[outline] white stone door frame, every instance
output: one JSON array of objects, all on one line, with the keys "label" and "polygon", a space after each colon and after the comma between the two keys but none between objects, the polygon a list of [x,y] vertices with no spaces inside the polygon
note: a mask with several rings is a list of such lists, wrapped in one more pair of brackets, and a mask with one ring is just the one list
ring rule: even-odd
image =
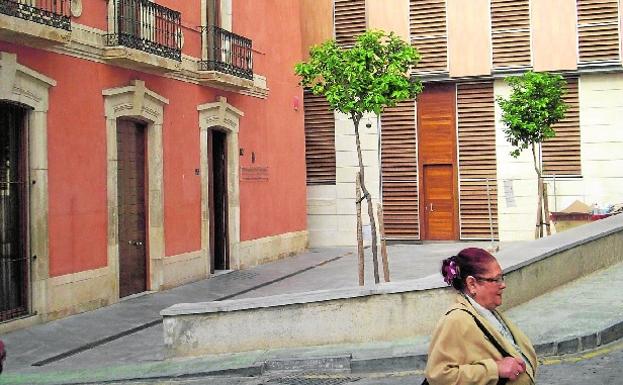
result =
[{"label": "white stone door frame", "polygon": [[240,117],[244,116],[244,113],[228,103],[226,97],[219,97],[217,102],[203,104],[198,106],[200,134],[200,159],[201,185],[201,247],[206,256],[206,271],[211,272],[209,243],[210,225],[208,183],[209,178],[208,159],[208,135],[210,129],[218,129],[226,133],[227,169],[228,217],[229,263],[231,269],[239,269],[241,261],[239,259],[240,233],[240,209],[239,186],[239,143],[238,138]]},{"label": "white stone door frame", "polygon": [[118,225],[118,202],[117,189],[118,185],[117,164],[117,118],[124,118],[134,119],[146,124],[146,134],[147,142],[146,147],[147,177],[148,181],[146,206],[147,256],[149,275],[147,279],[147,290],[157,291],[162,288],[164,281],[163,261],[164,257],[164,213],[163,190],[163,150],[162,131],[164,106],[169,103],[167,99],[146,88],[143,80],[132,80],[129,86],[109,89],[103,91],[105,109],[107,137],[107,189],[108,223],[108,266],[116,277],[113,290],[114,297],[119,299],[119,248]]},{"label": "white stone door frame", "polygon": [[28,253],[31,258],[29,283],[30,287],[28,303],[30,312],[45,315],[47,311],[47,283],[49,276],[49,237],[48,204],[49,200],[48,179],[47,116],[49,106],[49,91],[50,87],[56,86],[56,81],[40,73],[18,63],[16,54],[4,52],[0,52],[0,101],[10,101],[19,103],[29,108],[27,112],[27,130],[28,142],[27,146],[28,160],[27,191],[29,203],[27,234]]}]

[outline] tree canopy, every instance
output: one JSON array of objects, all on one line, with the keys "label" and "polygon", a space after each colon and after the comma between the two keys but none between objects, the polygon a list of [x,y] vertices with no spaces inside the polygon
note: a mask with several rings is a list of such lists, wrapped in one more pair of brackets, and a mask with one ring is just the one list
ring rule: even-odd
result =
[{"label": "tree canopy", "polygon": [[518,157],[523,150],[554,136],[556,132],[550,127],[564,117],[567,109],[563,99],[566,83],[563,76],[546,73],[541,73],[529,71],[520,76],[506,77],[506,81],[513,90],[509,98],[498,97],[497,101],[503,111],[502,120],[505,125],[504,131],[507,141],[516,148],[510,153],[514,157]]},{"label": "tree canopy", "polygon": [[296,64],[295,71],[301,78],[300,85],[310,89],[315,95],[324,95],[332,109],[359,119],[364,113],[371,112],[379,115],[385,107],[391,107],[400,101],[415,97],[422,89],[421,82],[411,79],[409,72],[418,62],[420,58],[418,51],[391,32],[388,36],[382,31],[368,31],[358,37],[353,48],[341,48],[333,39],[311,49],[309,61]]}]

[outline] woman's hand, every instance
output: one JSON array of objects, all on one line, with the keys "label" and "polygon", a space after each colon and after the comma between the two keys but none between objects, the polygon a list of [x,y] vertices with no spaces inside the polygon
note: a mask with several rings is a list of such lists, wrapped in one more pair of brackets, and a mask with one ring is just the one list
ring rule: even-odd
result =
[{"label": "woman's hand", "polygon": [[512,381],[513,381],[519,377],[522,372],[523,374],[526,370],[526,365],[524,361],[520,358],[512,357],[506,357],[496,362],[498,369],[498,374],[500,378],[507,378]]}]

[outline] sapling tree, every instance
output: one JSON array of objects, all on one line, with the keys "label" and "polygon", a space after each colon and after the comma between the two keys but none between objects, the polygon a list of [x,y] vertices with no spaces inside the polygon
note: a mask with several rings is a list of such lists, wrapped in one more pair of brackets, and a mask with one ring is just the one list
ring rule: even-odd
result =
[{"label": "sapling tree", "polygon": [[[538,155],[538,151],[542,142],[555,136],[555,130],[551,127],[565,116],[567,106],[563,99],[566,83],[563,77],[559,75],[529,71],[520,76],[506,77],[507,84],[511,87],[512,91],[508,99],[498,96],[497,101],[503,111],[502,120],[505,125],[504,131],[507,141],[515,148],[510,152],[513,157],[518,157],[522,151],[529,148],[532,152],[534,168],[537,175],[538,191],[536,237],[543,236],[543,218],[548,215],[547,210],[543,214],[543,209],[547,202],[542,176],[542,167]],[[545,220],[549,223],[549,219],[545,217]]]},{"label": "sapling tree", "polygon": [[422,83],[410,77],[410,71],[418,63],[420,56],[416,49],[392,33],[387,34],[382,31],[368,31],[358,37],[354,46],[349,48],[341,47],[333,40],[311,48],[309,60],[295,65],[295,73],[301,78],[300,84],[316,95],[324,95],[332,109],[348,116],[354,125],[361,189],[366,200],[372,239],[372,250],[375,282],[379,283],[378,270],[376,224],[371,196],[366,187],[359,132],[360,121],[366,113],[381,114],[384,108],[394,106],[401,101],[414,98],[422,91]]}]

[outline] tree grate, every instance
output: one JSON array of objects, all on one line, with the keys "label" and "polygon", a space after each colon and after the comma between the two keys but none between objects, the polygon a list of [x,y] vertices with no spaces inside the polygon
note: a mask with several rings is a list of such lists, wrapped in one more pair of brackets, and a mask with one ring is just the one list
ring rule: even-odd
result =
[{"label": "tree grate", "polygon": [[283,385],[339,385],[351,383],[355,382],[360,380],[362,378],[344,377],[334,377],[330,378],[326,377],[285,377],[287,378],[273,379],[267,382],[270,384]]}]

